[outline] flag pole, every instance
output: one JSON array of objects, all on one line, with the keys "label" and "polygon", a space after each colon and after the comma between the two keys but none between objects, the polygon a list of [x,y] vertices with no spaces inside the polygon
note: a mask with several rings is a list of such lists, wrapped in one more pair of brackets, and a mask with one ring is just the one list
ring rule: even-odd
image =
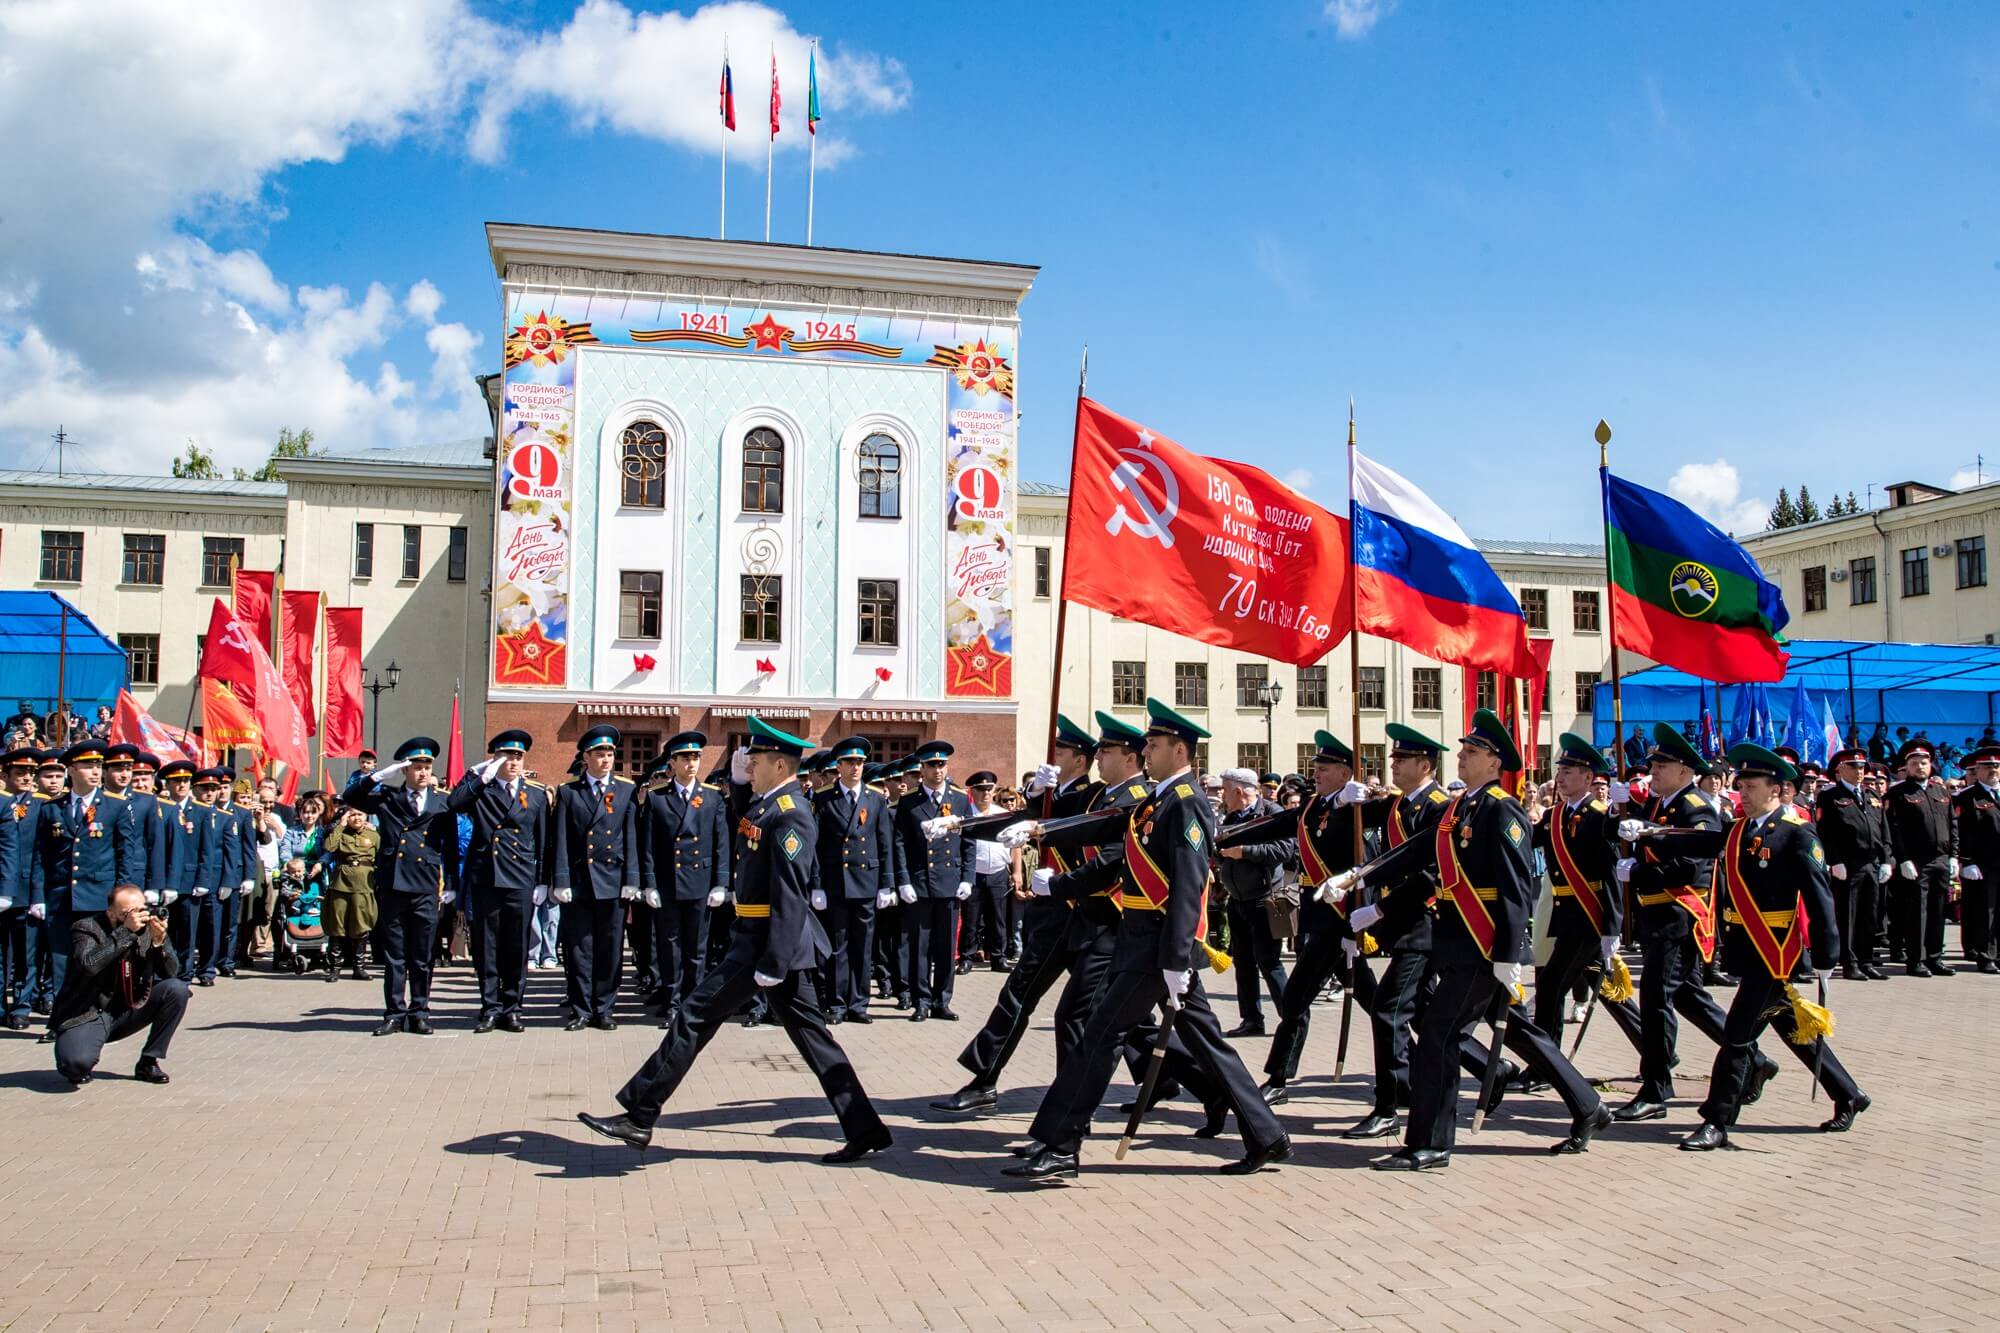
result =
[{"label": "flag pole", "polygon": [[1620,773],[1625,768],[1620,659],[1617,633],[1614,586],[1608,477],[1608,444],[1613,434],[1607,423],[1601,418],[1595,429],[1595,438],[1600,447],[1600,488],[1604,519],[1606,624],[1609,638],[1614,731],[1614,753],[1618,754]]},{"label": "flag pole", "polygon": [[727,135],[729,131],[727,108],[728,102],[733,101],[733,88],[730,83],[727,38],[725,34],[724,87],[723,95],[725,106],[719,110],[720,205],[719,210],[718,239],[726,239]]},{"label": "flag pole", "polygon": [[776,117],[777,73],[775,63],[775,48],[773,44],[771,55],[771,86],[772,116],[767,137],[767,183],[764,240],[767,244],[770,240],[772,203],[772,172],[775,140],[777,125]]},{"label": "flag pole", "polygon": [[816,182],[816,122],[814,118],[817,111],[816,66],[817,39],[815,37],[809,59],[808,109],[809,163],[808,216],[806,234],[806,244],[809,248],[813,242],[814,197]]},{"label": "flag pole", "polygon": [[[1361,770],[1361,708],[1359,698],[1359,659],[1358,596],[1355,590],[1355,571],[1353,527],[1357,443],[1354,400],[1350,395],[1350,415],[1347,445],[1347,458],[1350,501],[1350,521],[1347,580],[1350,594],[1349,658],[1350,662],[1350,721],[1354,760],[1353,771],[1358,774]],[[1360,865],[1363,859],[1364,841],[1362,802],[1355,802],[1352,807],[1353,864]]]},{"label": "flag pole", "polygon": [[[1066,517],[1063,550],[1063,569],[1059,587],[1053,663],[1046,733],[1045,762],[1053,763],[1058,724],[1061,681],[1068,606],[1067,587],[1071,564],[1068,548],[1071,530]],[[1077,493],[1076,470],[1083,404],[1087,382],[1088,347],[1086,342],[1081,352],[1072,444],[1072,464],[1069,493],[1073,498]],[[1043,818],[1049,817],[1053,810],[1054,790],[1052,785],[1043,795]]]}]

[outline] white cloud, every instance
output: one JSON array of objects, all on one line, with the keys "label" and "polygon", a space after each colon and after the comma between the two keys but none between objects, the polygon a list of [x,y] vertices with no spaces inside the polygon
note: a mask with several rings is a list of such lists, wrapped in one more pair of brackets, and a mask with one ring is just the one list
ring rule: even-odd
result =
[{"label": "white cloud", "polygon": [[1283,474],[1279,479],[1286,485],[1303,495],[1310,496],[1314,473],[1304,468],[1294,468]]},{"label": "white cloud", "polygon": [[1770,506],[1760,498],[1742,496],[1740,476],[1736,467],[1725,460],[1686,464],[1677,469],[1666,484],[1668,493],[1729,533],[1751,533],[1762,531],[1768,524]]},{"label": "white cloud", "polygon": [[1363,37],[1384,17],[1394,11],[1400,0],[1325,0],[1323,11],[1326,18],[1335,24],[1337,35],[1343,40],[1357,40]]},{"label": "white cloud", "polygon": [[413,317],[427,325],[434,322],[444,299],[438,288],[427,279],[421,279],[412,286],[405,299],[404,308]]},{"label": "white cloud", "polygon": [[1953,473],[1947,484],[1948,489],[1961,490],[1988,483],[2000,478],[1996,477],[1993,469],[1970,467],[1959,468]]},{"label": "white cloud", "polygon": [[1305,257],[1270,231],[1260,230],[1252,235],[1250,242],[1250,256],[1253,266],[1282,293],[1293,301],[1302,303],[1311,297],[1314,285],[1310,266]]}]

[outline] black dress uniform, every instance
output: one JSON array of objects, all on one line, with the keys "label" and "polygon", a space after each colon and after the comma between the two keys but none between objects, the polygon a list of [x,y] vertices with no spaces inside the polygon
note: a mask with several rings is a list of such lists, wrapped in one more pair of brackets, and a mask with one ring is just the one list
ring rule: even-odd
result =
[{"label": "black dress uniform", "polygon": [[[557,790],[552,816],[552,885],[563,906],[559,927],[564,949],[570,1031],[589,1026],[611,1031],[616,1025],[613,1016],[622,959],[625,903],[638,897],[641,869],[637,832],[637,787],[627,779],[611,774],[593,779],[587,771]],[[619,733],[613,726],[590,728],[579,741],[580,753],[617,748]]]},{"label": "black dress uniform", "polygon": [[[1855,980],[1874,971],[1879,888],[1878,867],[1892,863],[1892,851],[1886,836],[1886,823],[1877,816],[1881,802],[1864,788],[1851,787],[1836,777],[1821,788],[1814,805],[1814,821],[1829,873],[1841,937],[1840,962],[1845,976]],[[1851,761],[1865,763],[1865,752],[1854,750],[1835,754],[1829,768]]]},{"label": "black dress uniform", "polygon": [[663,1025],[671,1021],[672,1011],[686,1003],[706,970],[711,907],[720,907],[731,883],[731,825],[726,794],[718,786],[695,779],[684,787],[671,773],[674,756],[701,752],[708,740],[701,731],[684,731],[669,739],[655,765],[637,818],[641,890],[658,896],[661,904],[653,910],[655,955],[660,976],[659,999]]},{"label": "black dress uniform", "polygon": [[[1986,766],[2000,764],[2000,748],[1983,748],[1968,756],[1967,767],[1975,779],[1958,792],[1952,800],[1956,848],[1961,868],[1962,941],[1966,953],[1982,974],[2000,971],[2000,918],[2000,824],[2000,783],[1995,783],[1995,769]],[[1982,770],[1989,781],[1978,780]]]},{"label": "black dress uniform", "polygon": [[[902,877],[897,891],[904,900],[903,941],[905,965],[911,985],[914,1019],[922,1021],[935,1006],[941,1017],[957,1017],[949,1008],[955,975],[954,963],[958,904],[970,894],[973,869],[971,840],[955,832],[933,841],[923,831],[925,821],[949,815],[970,819],[975,813],[966,794],[947,780],[940,790],[924,786],[920,775],[918,783],[895,807],[895,839],[902,858]],[[913,758],[920,764],[950,757],[954,749],[948,742],[932,741],[920,746]]]},{"label": "black dress uniform", "polygon": [[[817,855],[820,887],[828,902],[822,917],[832,952],[820,985],[822,1004],[830,1017],[868,1022],[869,986],[876,916],[881,895],[894,892],[892,815],[885,797],[862,782],[851,788],[837,778],[833,786],[817,796]],[[849,738],[829,747],[831,761],[867,759],[871,748],[864,738]]]},{"label": "black dress uniform", "polygon": [[[89,792],[75,791],[43,802],[37,812],[30,869],[30,902],[42,901],[46,912],[46,936],[51,956],[51,986],[59,994],[66,975],[73,920],[107,910],[113,888],[120,883],[143,885],[146,869],[140,832],[129,802],[98,786]],[[103,764],[103,745],[91,740],[66,749],[61,762],[70,767]]]},{"label": "black dress uniform", "polygon": [[446,798],[447,809],[470,818],[472,830],[464,868],[465,911],[471,928],[472,953],[480,990],[480,1014],[474,1030],[483,1033],[497,1027],[520,1033],[529,939],[537,893],[549,889],[549,826],[552,800],[548,787],[522,773],[510,782],[497,775],[498,762],[508,757],[525,757],[533,741],[526,731],[508,729],[489,741],[491,778],[479,766],[465,772]]},{"label": "black dress uniform", "polygon": [[[1574,803],[1558,799],[1544,813],[1535,830],[1535,846],[1544,852],[1554,900],[1548,931],[1553,944],[1547,963],[1536,968],[1534,1015],[1536,1026],[1553,1036],[1562,1033],[1564,996],[1593,972],[1601,985],[1606,961],[1603,942],[1623,934],[1624,896],[1614,874],[1618,851],[1615,822],[1605,801],[1589,794]],[[1610,777],[1611,762],[1579,735],[1563,733],[1555,763]],[[1599,1004],[1636,1049],[1643,1054],[1643,1024],[1639,1006],[1629,997],[1615,1001],[1600,998]]]},{"label": "black dress uniform", "polygon": [[[1906,970],[1910,976],[1949,976],[1952,970],[1943,963],[1947,907],[1955,845],[1951,800],[1942,782],[1905,779],[1889,787],[1885,800],[1896,871],[1888,887],[1890,893],[1901,901],[1900,917]],[[1914,752],[1933,753],[1929,741],[1912,739],[1899,750],[1896,761],[1902,765]]]},{"label": "black dress uniform", "polygon": [[[447,793],[434,786],[422,791],[409,786],[385,787],[383,774],[395,772],[392,767],[355,773],[342,797],[344,803],[375,817],[381,842],[375,865],[375,891],[378,913],[374,944],[385,978],[385,1018],[375,1034],[386,1035],[401,1030],[424,1036],[431,1031],[428,1015],[433,946],[443,891],[456,892],[458,880],[457,816],[447,807]],[[406,740],[396,753],[396,763],[435,759],[440,748],[433,738],[420,736]]]},{"label": "black dress uniform", "polygon": [[[728,949],[677,1013],[667,1037],[617,1094],[625,1114],[613,1118],[579,1117],[594,1130],[642,1149],[663,1107],[702,1050],[754,990],[764,990],[774,1014],[833,1105],[847,1143],[822,1160],[845,1162],[891,1146],[891,1136],[869,1101],[850,1062],[827,1029],[813,993],[812,975],[829,954],[829,943],[809,903],[817,832],[809,798],[794,777],[754,799],[745,816],[741,855],[735,876],[736,914]],[[798,756],[807,744],[751,716],[749,748]]]}]

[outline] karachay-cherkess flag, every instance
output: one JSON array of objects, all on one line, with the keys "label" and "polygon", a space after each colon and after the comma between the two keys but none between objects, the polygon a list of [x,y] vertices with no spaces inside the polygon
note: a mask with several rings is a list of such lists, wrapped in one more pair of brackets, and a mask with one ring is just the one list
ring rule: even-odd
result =
[{"label": "karachay-cherkess flag", "polygon": [[1747,551],[1687,507],[1666,496],[1601,471],[1616,644],[1703,679],[1726,683],[1770,683],[1783,679],[1789,657],[1779,637],[1789,618],[1779,588],[1768,580]]}]

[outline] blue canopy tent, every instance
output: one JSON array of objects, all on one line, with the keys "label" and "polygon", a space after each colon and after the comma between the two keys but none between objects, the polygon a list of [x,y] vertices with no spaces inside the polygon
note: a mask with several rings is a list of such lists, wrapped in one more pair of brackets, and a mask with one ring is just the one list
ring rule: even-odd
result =
[{"label": "blue canopy tent", "polygon": [[[1804,757],[1825,761],[1819,732],[1828,714],[1845,739],[1866,742],[1879,725],[1893,735],[1898,728],[1958,747],[2000,725],[2000,646],[1844,641],[1795,641],[1789,644],[1790,666],[1783,682],[1760,686],[1716,685],[1670,667],[1654,666],[1623,678],[1623,716],[1628,734],[1635,725],[1646,731],[1661,720],[1701,736],[1704,709],[1712,716],[1721,742],[1731,743],[1747,735],[1764,742],[1798,744]],[[1593,740],[1602,748],[1615,743],[1610,683],[1600,681],[1594,693]],[[1811,749],[1799,743],[1802,729]]]},{"label": "blue canopy tent", "polygon": [[85,716],[97,705],[115,705],[118,693],[127,686],[129,672],[127,654],[79,611],[56,594],[40,590],[0,590],[0,710],[25,701],[38,716],[53,711],[60,696]]}]

